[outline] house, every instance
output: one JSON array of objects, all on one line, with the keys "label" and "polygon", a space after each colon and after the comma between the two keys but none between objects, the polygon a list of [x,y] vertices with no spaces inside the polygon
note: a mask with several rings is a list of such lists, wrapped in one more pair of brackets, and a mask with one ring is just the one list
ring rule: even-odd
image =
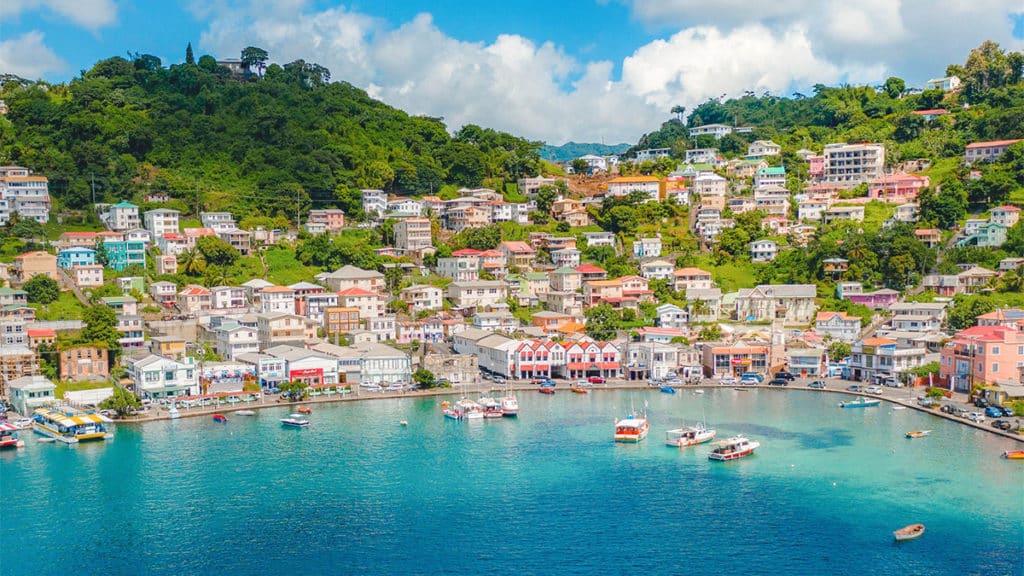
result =
[{"label": "house", "polygon": [[76,265],[70,271],[70,275],[73,282],[80,288],[95,287],[104,285],[104,266],[99,264],[93,265]]},{"label": "house", "polygon": [[923,118],[925,122],[930,122],[940,116],[949,115],[949,110],[939,108],[937,109],[933,109],[910,111],[911,115],[919,116]]},{"label": "house", "polygon": [[329,290],[336,292],[349,288],[359,288],[367,291],[381,293],[386,291],[385,275],[374,270],[364,270],[352,265],[346,265],[334,272],[320,274],[316,276],[317,281]]},{"label": "house", "polygon": [[823,181],[841,188],[851,188],[863,183],[877,179],[882,175],[885,163],[885,148],[883,144],[873,144],[869,143],[859,144],[835,143],[824,146],[824,170]]},{"label": "house", "polygon": [[699,164],[714,165],[718,163],[719,150],[716,148],[701,148],[699,149],[689,149],[685,151],[684,160],[686,164],[695,165]]},{"label": "house", "polygon": [[849,269],[849,261],[842,258],[829,258],[822,261],[822,269],[824,273],[828,274],[834,278],[838,278]]},{"label": "house", "polygon": [[1024,258],[1016,257],[1008,257],[1000,260],[998,267],[1000,272],[1007,272],[1013,270],[1020,270],[1024,265]]},{"label": "house", "polygon": [[703,346],[702,353],[702,366],[705,377],[716,378],[726,376],[733,376],[737,377],[747,372],[767,373],[771,367],[769,363],[769,345],[739,340],[732,344],[708,343]]},{"label": "house", "polygon": [[116,328],[122,335],[117,341],[123,349],[139,348],[143,347],[145,343],[144,330],[144,323],[142,317],[133,312],[118,314]]},{"label": "house", "polygon": [[84,381],[106,381],[109,376],[109,366],[108,351],[104,346],[78,345],[62,349],[58,352],[60,376],[62,380],[75,382]]},{"label": "house", "polygon": [[304,345],[306,341],[316,338],[316,324],[311,320],[294,314],[280,313],[256,313],[257,331],[260,347],[264,349],[279,345]]},{"label": "house", "polygon": [[593,280],[603,280],[607,278],[607,273],[604,269],[589,263],[587,264],[582,264],[574,269],[581,274],[581,280],[585,282]]},{"label": "house", "polygon": [[758,208],[754,197],[741,196],[739,197],[729,198],[726,203],[726,208],[736,214],[741,214],[746,212],[750,212]]},{"label": "house", "polygon": [[237,224],[232,214],[228,212],[200,212],[200,218],[203,228],[211,229],[215,231],[237,228]]},{"label": "house", "polygon": [[689,315],[688,311],[674,304],[663,304],[656,308],[657,325],[660,327],[682,329],[687,327],[689,322]]},{"label": "house", "polygon": [[956,90],[960,87],[962,83],[960,78],[956,76],[941,77],[943,78],[929,79],[924,86],[924,90],[933,90],[938,89],[944,92],[948,92]]},{"label": "house", "polygon": [[56,385],[44,376],[40,375],[26,375],[14,379],[8,383],[6,394],[9,398],[16,412],[24,416],[29,416],[38,408],[51,404],[55,404],[57,400],[55,396]]},{"label": "house", "polygon": [[633,254],[638,258],[657,257],[661,256],[662,248],[662,242],[661,235],[658,234],[653,237],[643,238],[638,238],[633,244]]},{"label": "house", "polygon": [[[338,306],[339,298],[336,293],[322,292],[316,292],[314,293],[307,293],[296,297],[296,303],[295,313],[306,317],[320,324],[323,320],[324,309]],[[291,288],[295,289],[295,285],[292,285]]]},{"label": "house", "polygon": [[222,240],[233,247],[243,257],[251,255],[252,232],[242,230],[236,227],[232,228],[226,228],[216,229],[216,235]]},{"label": "house", "polygon": [[501,331],[502,332],[512,332],[519,328],[519,322],[508,310],[502,310],[491,312],[478,312],[473,315],[472,322],[473,328],[489,332]]},{"label": "house", "polygon": [[757,158],[748,158],[730,160],[727,164],[725,170],[727,176],[739,179],[753,178],[753,177],[759,169],[768,167],[769,165],[765,160]]},{"label": "house", "polygon": [[152,400],[182,396],[198,395],[200,391],[197,372],[193,358],[187,356],[182,362],[151,354],[130,364],[128,371],[129,376],[135,384],[135,391],[143,398]]},{"label": "house", "polygon": [[914,231],[914,233],[918,240],[919,240],[930,248],[933,249],[941,244],[941,234],[939,230],[935,229],[918,229]]},{"label": "house", "polygon": [[358,308],[362,319],[374,318],[383,316],[385,312],[386,302],[385,297],[378,293],[369,291],[359,288],[348,288],[338,292],[338,305],[347,308]]},{"label": "house", "polygon": [[138,206],[128,202],[123,201],[118,203],[111,205],[106,213],[100,216],[109,230],[121,232],[137,228],[141,225],[139,214]]},{"label": "house", "polygon": [[926,176],[918,176],[911,174],[902,173],[885,175],[870,182],[867,197],[889,203],[904,203],[916,199],[921,191],[929,186],[931,180]]},{"label": "house", "polygon": [[197,313],[210,310],[211,306],[211,292],[204,287],[197,285],[187,285],[177,294],[177,305],[180,310],[186,314],[197,314]]},{"label": "house", "polygon": [[82,247],[72,247],[60,250],[57,254],[57,266],[65,270],[69,270],[74,266],[90,266],[96,264],[96,252],[94,249]]},{"label": "house", "polygon": [[957,241],[956,246],[960,247],[965,246],[990,247],[996,248],[1001,246],[1006,242],[1007,234],[1007,227],[994,222],[987,222],[977,227],[973,233],[971,233],[961,240]]},{"label": "house", "polygon": [[1001,326],[1017,330],[1024,331],[1024,309],[1018,308],[1002,308],[986,314],[980,315],[976,318],[978,326]]},{"label": "house", "polygon": [[295,314],[296,310],[295,301],[295,290],[289,287],[283,286],[271,286],[259,290],[259,310],[263,313],[278,313]]},{"label": "house", "polygon": [[641,193],[644,197],[643,202],[658,202],[664,195],[665,184],[663,180],[655,176],[646,176],[638,175],[636,176],[621,176],[608,181],[607,186],[608,186],[607,195],[614,197],[621,197],[630,195],[634,193]]},{"label": "house", "polygon": [[694,288],[687,290],[686,294],[688,302],[687,309],[690,322],[714,322],[719,320],[722,301],[722,291],[718,288]]},{"label": "house", "polygon": [[[15,166],[0,167],[0,204],[4,209],[0,210],[0,225],[6,225],[12,213],[18,213],[22,218],[34,220],[42,225],[48,223],[51,201],[48,191],[48,181],[46,177],[33,174],[27,168]],[[0,108],[4,107],[2,99],[0,101]]]},{"label": "house", "polygon": [[497,248],[506,257],[508,265],[520,268],[529,268],[532,264],[537,255],[537,251],[525,242],[519,241],[502,242]]},{"label": "house", "polygon": [[137,228],[125,232],[124,235],[125,240],[129,242],[141,242],[145,248],[149,248],[152,241],[152,237],[148,231],[141,228]]},{"label": "house", "polygon": [[699,136],[708,135],[712,136],[717,140],[733,132],[733,127],[727,125],[714,123],[690,128],[689,132],[691,138]]},{"label": "house", "polygon": [[977,142],[969,144],[965,147],[964,161],[967,165],[977,161],[990,161],[1000,157],[1010,146],[1022,141],[1018,138],[1013,140],[1008,140]]},{"label": "house", "polygon": [[57,340],[56,330],[49,328],[25,328],[24,332],[28,342],[29,347],[38,351],[40,345],[52,346],[56,344]]},{"label": "house", "polygon": [[1020,219],[1020,215],[1021,209],[1015,206],[1004,205],[993,209],[990,215],[990,222],[995,223],[1010,228],[1014,226]]},{"label": "house", "polygon": [[834,206],[828,209],[824,215],[824,223],[829,224],[835,221],[842,220],[847,220],[857,222],[863,222],[865,214],[865,208],[862,204],[855,206]]},{"label": "house", "polygon": [[617,279],[613,280],[600,280],[584,281],[583,286],[583,299],[584,305],[588,307],[596,305],[604,301],[614,301],[623,299],[622,288],[622,282]]},{"label": "house", "polygon": [[665,280],[671,280],[674,267],[674,264],[665,260],[660,259],[642,263],[640,266],[641,276],[648,280],[658,279]]},{"label": "house", "polygon": [[572,315],[545,310],[533,313],[531,316],[531,325],[541,329],[547,333],[557,332],[560,327],[569,322],[575,321]]},{"label": "house", "polygon": [[150,284],[150,295],[157,304],[163,306],[171,306],[175,304],[177,299],[177,287],[174,283],[166,281],[158,281]]},{"label": "house", "polygon": [[337,209],[320,209],[318,210],[310,210],[307,222],[322,226],[327,232],[334,232],[343,228],[345,224],[345,215],[343,210]]},{"label": "house", "polygon": [[759,159],[770,156],[778,156],[781,152],[781,146],[769,140],[757,140],[748,145],[748,149],[745,158],[753,160]]},{"label": "house", "polygon": [[183,338],[174,336],[152,336],[149,341],[150,343],[150,352],[156,355],[180,360],[187,354],[187,340]]},{"label": "house", "polygon": [[783,320],[788,323],[801,324],[809,323],[815,311],[816,286],[812,284],[785,284],[781,285],[760,285],[752,289],[740,289],[735,302],[737,320],[743,321]]},{"label": "house", "polygon": [[225,312],[238,312],[246,310],[248,303],[244,288],[240,287],[221,286],[210,289],[211,299],[211,310]]},{"label": "house", "polygon": [[419,312],[431,310],[441,310],[443,306],[443,293],[442,289],[434,286],[418,284],[403,288],[399,294],[400,299],[408,304],[408,309],[410,314],[418,314]]},{"label": "house", "polygon": [[523,177],[518,180],[518,191],[524,196],[531,198],[535,196],[541,187],[546,186],[555,186],[556,182],[556,178],[539,175],[535,177]]},{"label": "house", "polygon": [[900,374],[924,364],[927,353],[926,349],[913,346],[899,346],[895,340],[888,338],[877,337],[859,340],[853,344],[848,368],[852,379],[858,381],[874,382],[879,377],[896,377]]},{"label": "house", "polygon": [[821,346],[812,346],[800,341],[786,342],[785,353],[787,368],[789,372],[801,378],[813,378],[822,376],[825,363],[826,351]]},{"label": "house", "polygon": [[0,287],[0,308],[13,307],[27,306],[27,292],[23,290],[20,290],[7,287]]},{"label": "house", "polygon": [[642,302],[653,301],[654,297],[653,293],[649,288],[649,280],[640,276],[631,275],[629,276],[623,276],[618,279],[622,286],[622,296],[627,299],[632,298]]},{"label": "house", "polygon": [[150,232],[154,238],[159,237],[166,233],[178,233],[180,228],[179,220],[180,214],[179,210],[165,209],[155,209],[146,211],[143,215],[143,222],[144,228]]},{"label": "house", "polygon": [[930,332],[940,329],[945,317],[945,303],[917,303],[909,302],[905,303],[897,302],[892,304],[889,308],[892,315],[890,322],[893,329],[906,332]]},{"label": "house", "polygon": [[226,320],[213,329],[216,351],[226,360],[235,360],[244,354],[259,352],[259,342],[258,331],[256,327],[243,325],[234,320]]},{"label": "house", "polygon": [[10,272],[10,278],[13,284],[19,285],[23,284],[36,275],[45,275],[56,281],[59,281],[57,262],[57,257],[44,251],[32,251],[19,255],[14,258],[14,265]]},{"label": "house", "polygon": [[700,198],[698,204],[702,207],[720,210],[724,209],[727,186],[727,179],[714,173],[701,173],[692,180],[691,192],[695,197]]},{"label": "house", "polygon": [[584,378],[590,376],[599,376],[607,378],[614,378],[619,376],[621,368],[621,354],[617,347],[609,342],[597,342],[588,338],[583,338],[569,344],[563,344],[565,355],[565,377],[571,379]]},{"label": "house", "polygon": [[774,186],[785,187],[786,181],[786,172],[784,166],[771,166],[756,170],[753,182],[755,188],[760,188],[768,186]]},{"label": "house", "polygon": [[558,267],[574,267],[580,265],[580,251],[574,248],[562,248],[564,249],[555,250],[550,253],[552,264]]},{"label": "house", "polygon": [[822,336],[829,336],[833,340],[852,344],[858,338],[861,328],[861,318],[848,315],[846,312],[818,312],[815,321],[815,331]]},{"label": "house", "polygon": [[447,297],[455,307],[460,308],[493,306],[506,300],[505,282],[481,280],[472,282],[453,282],[447,286]]},{"label": "house", "polygon": [[[479,251],[472,250],[473,254],[466,254],[445,258],[438,258],[435,270],[438,275],[451,279],[455,281],[464,282],[475,281],[479,279],[480,262]],[[456,252],[467,252],[464,250],[460,250]]]},{"label": "house", "polygon": [[749,246],[752,262],[769,262],[773,260],[778,253],[778,248],[776,242],[765,239],[750,242]]},{"label": "house", "polygon": [[550,280],[550,288],[557,291],[574,292],[578,290],[582,287],[582,276],[576,269],[569,267],[563,267],[555,270],[551,273]]},{"label": "house", "polygon": [[798,202],[797,219],[803,221],[811,220],[814,221],[819,221],[823,219],[825,213],[831,205],[830,200],[811,200],[809,199]]},{"label": "house", "polygon": [[713,283],[711,273],[699,268],[689,267],[685,267],[672,272],[673,289],[677,291],[687,291],[688,296],[690,290],[699,289],[710,289]]},{"label": "house", "polygon": [[998,275],[997,272],[978,266],[974,266],[956,275],[958,289],[958,293],[969,294],[967,295],[975,294],[987,287]]},{"label": "house", "polygon": [[899,292],[895,290],[885,288],[870,292],[862,292],[854,294],[840,294],[840,298],[848,300],[854,303],[865,305],[873,309],[889,309],[899,298]]},{"label": "house", "polygon": [[116,271],[122,271],[130,266],[137,265],[145,268],[146,262],[145,258],[146,254],[146,248],[145,243],[136,241],[126,241],[105,241],[103,244],[107,254],[107,267]]},{"label": "house", "polygon": [[755,208],[764,212],[769,216],[780,217],[784,217],[788,215],[790,210],[790,194],[789,190],[780,185],[772,184],[768,184],[755,189],[753,199]]},{"label": "house", "polygon": [[431,227],[431,221],[426,218],[417,218],[407,218],[397,221],[394,226],[395,242],[395,247],[404,251],[417,253],[426,249],[432,249],[433,245]]},{"label": "house", "polygon": [[326,333],[331,336],[339,334],[345,334],[359,329],[361,325],[360,308],[335,306],[326,308],[323,310],[323,326]]}]

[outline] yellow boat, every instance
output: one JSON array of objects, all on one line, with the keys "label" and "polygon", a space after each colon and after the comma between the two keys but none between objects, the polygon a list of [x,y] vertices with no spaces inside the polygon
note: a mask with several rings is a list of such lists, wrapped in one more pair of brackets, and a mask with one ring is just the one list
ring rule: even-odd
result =
[{"label": "yellow boat", "polygon": [[1003,458],[1008,459],[1020,460],[1024,460],[1024,450],[1015,450],[1011,451],[1005,451],[1002,455]]},{"label": "yellow boat", "polygon": [[906,437],[911,439],[924,437],[930,434],[931,430],[924,430],[920,431],[911,431],[906,433]]},{"label": "yellow boat", "polygon": [[33,429],[38,433],[64,443],[72,444],[84,441],[105,439],[113,436],[107,429],[107,424],[113,421],[99,413],[85,412],[66,407],[62,407],[57,409],[45,408],[36,409],[33,414]]}]

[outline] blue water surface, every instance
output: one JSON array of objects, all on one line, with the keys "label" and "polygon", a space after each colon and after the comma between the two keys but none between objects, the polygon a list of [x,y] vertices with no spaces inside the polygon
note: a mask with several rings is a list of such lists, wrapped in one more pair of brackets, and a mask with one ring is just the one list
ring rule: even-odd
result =
[{"label": "blue water surface", "polygon": [[[721,389],[704,394],[598,390],[589,395],[520,393],[520,418],[460,423],[442,418],[435,398],[383,400],[316,406],[309,429],[285,429],[277,422],[287,411],[276,407],[220,425],[205,417],[118,427],[114,441],[68,447],[29,440],[27,449],[0,454],[0,570],[4,575],[78,573],[106,575],[227,573],[378,574],[872,574],[1018,575],[1024,571],[1024,463],[999,459],[1001,451],[1021,447],[1012,441],[912,410],[836,408],[836,395],[798,391]],[[680,450],[663,445],[664,431],[703,418],[724,437],[742,433],[763,444],[754,456],[728,464],[707,461],[708,445]],[[637,446],[612,443],[613,420],[647,404],[652,427],[650,438]],[[895,545],[890,532],[914,521],[928,526],[922,539]],[[907,440],[905,431],[932,428],[927,439]]]}]

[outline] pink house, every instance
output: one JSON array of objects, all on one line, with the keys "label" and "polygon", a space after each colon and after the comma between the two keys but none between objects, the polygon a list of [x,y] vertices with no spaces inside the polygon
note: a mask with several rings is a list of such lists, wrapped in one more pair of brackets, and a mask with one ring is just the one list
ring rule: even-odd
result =
[{"label": "pink house", "polygon": [[958,391],[968,391],[972,385],[981,383],[992,384],[1008,381],[1019,381],[1020,368],[1016,365],[1024,356],[1024,332],[1003,326],[975,326],[960,332],[941,349],[940,375],[945,382],[951,383]]},{"label": "pink house", "polygon": [[896,203],[901,204],[917,198],[920,191],[929,185],[930,179],[926,176],[918,176],[910,174],[894,174],[884,176],[871,182],[869,186],[869,198],[881,200],[890,203]]},{"label": "pink house", "polygon": [[886,309],[899,298],[899,292],[891,289],[882,289],[868,293],[850,294],[843,297],[854,303],[862,304],[874,309]]},{"label": "pink house", "polygon": [[825,170],[825,157],[816,155],[807,157],[807,160],[809,165],[808,170],[808,174],[810,178],[815,179],[823,177]]},{"label": "pink house", "polygon": [[314,224],[322,224],[326,229],[331,231],[340,229],[344,227],[344,212],[339,209],[320,209],[320,210],[310,210],[308,221]]}]

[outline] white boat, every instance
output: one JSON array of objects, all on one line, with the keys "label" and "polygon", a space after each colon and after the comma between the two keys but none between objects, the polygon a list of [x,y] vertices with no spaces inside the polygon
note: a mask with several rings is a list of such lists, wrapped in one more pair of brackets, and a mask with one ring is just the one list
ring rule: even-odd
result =
[{"label": "white boat", "polygon": [[476,419],[480,419],[484,418],[485,414],[484,408],[476,402],[468,399],[462,399],[444,408],[444,412],[445,417],[457,420]]},{"label": "white boat", "polygon": [[704,423],[698,423],[693,426],[687,426],[667,431],[666,434],[666,444],[670,446],[681,448],[695,445],[711,441],[716,436],[716,430],[712,429],[707,429]]},{"label": "white boat", "polygon": [[257,413],[256,412],[252,410],[238,410],[233,412],[233,414],[241,416],[253,416]]},{"label": "white boat", "polygon": [[68,407],[59,408],[40,408],[35,410],[33,414],[33,429],[38,433],[64,443],[73,444],[83,441],[107,439],[114,436],[108,432],[107,425],[112,421],[101,414],[90,412],[84,412]]},{"label": "white boat", "polygon": [[180,413],[177,407],[172,405],[168,409],[168,418],[175,419],[180,418]]},{"label": "white boat", "polygon": [[481,397],[477,401],[483,409],[485,418],[502,418],[504,414],[500,402],[494,398],[488,397]]},{"label": "white boat", "polygon": [[720,441],[715,444],[716,448],[708,455],[709,459],[720,461],[728,461],[738,459],[750,455],[760,446],[760,442],[752,441],[744,437],[734,437],[727,440]]},{"label": "white boat", "polygon": [[17,449],[24,448],[25,444],[23,440],[20,439],[17,432],[18,428],[12,424],[4,422],[0,422],[0,449],[5,448],[13,448]]},{"label": "white boat", "polygon": [[518,415],[519,407],[516,395],[511,395],[511,394],[501,398],[500,402],[503,416],[508,417],[515,417]]},{"label": "white boat", "polygon": [[304,427],[309,426],[310,422],[309,420],[304,418],[302,414],[295,413],[288,415],[288,417],[280,419],[281,424],[285,426],[296,427]]},{"label": "white boat", "polygon": [[918,538],[924,534],[925,530],[925,526],[922,524],[912,524],[893,532],[894,537],[896,541],[904,541]]},{"label": "white boat", "polygon": [[614,441],[619,442],[638,443],[646,438],[649,432],[650,426],[646,416],[633,414],[621,420],[616,420],[615,425]]},{"label": "white boat", "polygon": [[18,429],[28,429],[32,428],[33,424],[33,420],[30,418],[19,418],[10,422]]}]

